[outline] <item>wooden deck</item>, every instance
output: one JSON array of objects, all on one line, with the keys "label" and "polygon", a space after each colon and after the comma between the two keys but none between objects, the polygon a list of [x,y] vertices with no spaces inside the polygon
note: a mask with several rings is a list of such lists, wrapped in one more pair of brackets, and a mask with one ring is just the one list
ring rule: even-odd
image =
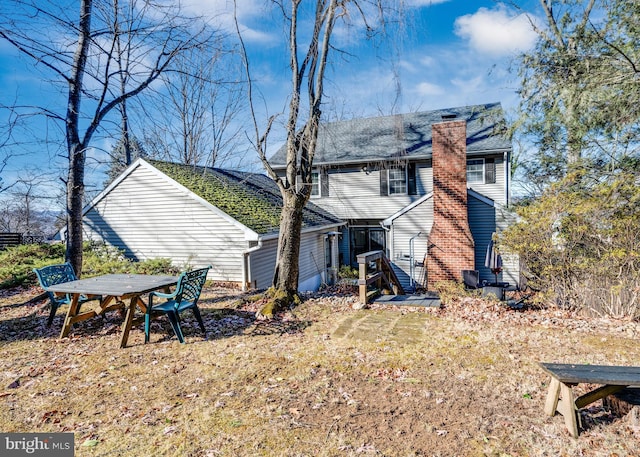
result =
[{"label": "wooden deck", "polygon": [[372,303],[390,305],[395,306],[408,306],[431,307],[440,307],[441,303],[440,298],[434,294],[418,294],[414,295],[381,295],[369,301]]}]

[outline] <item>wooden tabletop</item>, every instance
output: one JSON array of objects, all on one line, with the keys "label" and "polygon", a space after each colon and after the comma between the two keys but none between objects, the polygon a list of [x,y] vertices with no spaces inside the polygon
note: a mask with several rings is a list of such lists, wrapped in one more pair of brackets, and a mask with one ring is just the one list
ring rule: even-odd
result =
[{"label": "wooden tabletop", "polygon": [[640,367],[634,366],[583,365],[576,364],[539,363],[543,369],[563,383],[569,384],[588,383],[625,386],[636,385],[640,385]]},{"label": "wooden tabletop", "polygon": [[54,292],[93,295],[100,295],[121,297],[129,295],[135,295],[142,294],[165,287],[176,285],[179,277],[175,276],[132,274],[108,274],[100,276],[72,281],[47,287],[48,291]]}]

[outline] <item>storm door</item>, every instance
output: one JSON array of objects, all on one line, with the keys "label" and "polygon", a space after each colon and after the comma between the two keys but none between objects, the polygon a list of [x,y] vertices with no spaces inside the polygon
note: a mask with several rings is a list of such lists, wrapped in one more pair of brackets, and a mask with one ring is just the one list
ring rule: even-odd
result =
[{"label": "storm door", "polygon": [[386,251],[386,239],[385,232],[382,228],[372,227],[350,227],[351,239],[351,265],[355,267],[357,264],[357,255],[366,252],[378,250]]}]

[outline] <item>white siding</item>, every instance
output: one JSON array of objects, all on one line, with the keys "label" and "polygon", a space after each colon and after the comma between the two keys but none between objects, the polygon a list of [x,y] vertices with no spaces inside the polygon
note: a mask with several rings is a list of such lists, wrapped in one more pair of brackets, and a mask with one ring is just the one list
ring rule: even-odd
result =
[{"label": "white siding", "polygon": [[300,290],[316,290],[326,279],[325,254],[324,235],[319,232],[312,232],[302,234],[300,249],[300,274],[299,278]]},{"label": "white siding", "polygon": [[329,171],[329,197],[314,198],[312,202],[338,217],[344,219],[384,219],[395,213],[420,198],[420,196],[431,191],[432,185],[432,175],[430,164],[418,164],[416,171],[417,195],[398,195],[380,196],[380,170],[366,172],[359,168],[346,168]]},{"label": "white siding", "polygon": [[[388,235],[390,256],[393,263],[402,270],[407,282],[409,281],[410,265],[408,258],[410,254],[410,239],[418,233],[423,232],[414,241],[414,259],[418,262],[422,261],[427,252],[428,236],[433,224],[433,199],[430,198],[393,220],[391,230]],[[486,250],[493,233],[503,231],[513,219],[512,214],[492,202],[469,195],[468,200],[468,213],[470,229],[474,240],[475,267],[480,273],[480,280],[495,281],[495,276],[484,265]],[[514,284],[519,284],[519,257],[503,252],[503,271],[497,279]],[[423,276],[422,267],[416,267],[414,271],[414,279],[419,282]]]},{"label": "white siding", "polygon": [[[481,280],[495,281],[495,276],[484,264],[488,245],[494,232],[499,233],[504,230],[513,219],[513,214],[507,211],[501,205],[490,205],[470,195],[468,209],[470,226],[475,242],[475,259],[476,269],[479,270]],[[513,285],[519,285],[519,260],[518,256],[505,252],[501,252],[503,263],[503,271],[498,276],[498,280],[508,282]]]},{"label": "white siding", "polygon": [[[413,242],[414,250],[414,261],[418,262],[422,262],[427,252],[428,236],[431,230],[433,223],[433,198],[428,199],[394,220],[390,233],[390,254],[392,262],[403,271],[407,278],[407,282],[410,282],[411,263],[410,262],[410,250],[411,238],[421,232],[419,236],[415,238]],[[422,279],[423,271],[421,266],[414,269],[414,280],[419,283]]]},{"label": "white siding", "polygon": [[506,199],[507,197],[506,193],[505,174],[505,163],[502,157],[495,158],[496,178],[496,182],[491,184],[476,184],[478,183],[469,184],[468,187],[481,194],[493,200],[500,205],[507,205]]},{"label": "white siding", "polygon": [[174,264],[181,268],[205,266],[209,264],[213,266],[208,278],[223,281],[242,281],[242,251],[248,247],[244,234],[238,227],[171,185],[144,167],[138,167],[84,215],[84,228],[87,239],[101,240],[123,250],[128,257],[140,260],[162,257],[171,258]]},{"label": "white siding", "polygon": [[[416,167],[416,183],[417,195],[398,195],[380,196],[380,173],[385,171],[373,170],[366,172],[356,167],[335,169],[329,171],[329,197],[313,198],[314,203],[340,218],[360,220],[365,219],[385,219],[433,190],[433,175],[430,161],[422,163],[418,163]],[[506,205],[505,163],[502,157],[495,157],[496,182],[491,184],[470,184],[468,187],[502,205]]]},{"label": "white siding", "polygon": [[251,287],[258,289],[267,289],[272,285],[277,253],[277,239],[264,241],[262,248],[250,254],[249,261]]},{"label": "white siding", "polygon": [[470,229],[474,240],[475,268],[480,274],[480,280],[495,281],[495,275],[484,265],[486,257],[486,251],[493,233],[497,231],[496,222],[496,209],[494,205],[481,200],[469,195],[468,198],[468,213]]},{"label": "white siding", "polygon": [[[324,234],[321,232],[302,233],[301,241],[299,263],[300,272],[299,276],[300,291],[316,290],[325,279],[325,271]],[[272,285],[273,278],[277,253],[277,240],[269,240],[264,242],[262,248],[250,255],[250,266],[252,287],[259,289],[266,289]]]},{"label": "white siding", "polygon": [[[521,286],[520,267],[519,255],[507,252],[502,252],[504,269],[503,276],[504,280],[512,284],[515,284]],[[500,233],[516,221],[516,215],[503,208],[497,209],[496,221],[497,228]]]}]

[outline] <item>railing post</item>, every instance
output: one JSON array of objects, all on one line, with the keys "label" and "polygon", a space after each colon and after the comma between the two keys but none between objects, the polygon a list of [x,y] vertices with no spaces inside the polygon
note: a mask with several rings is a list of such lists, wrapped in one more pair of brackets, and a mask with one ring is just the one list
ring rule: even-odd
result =
[{"label": "railing post", "polygon": [[365,307],[367,304],[367,263],[362,263],[359,258],[359,289],[360,301]]}]

